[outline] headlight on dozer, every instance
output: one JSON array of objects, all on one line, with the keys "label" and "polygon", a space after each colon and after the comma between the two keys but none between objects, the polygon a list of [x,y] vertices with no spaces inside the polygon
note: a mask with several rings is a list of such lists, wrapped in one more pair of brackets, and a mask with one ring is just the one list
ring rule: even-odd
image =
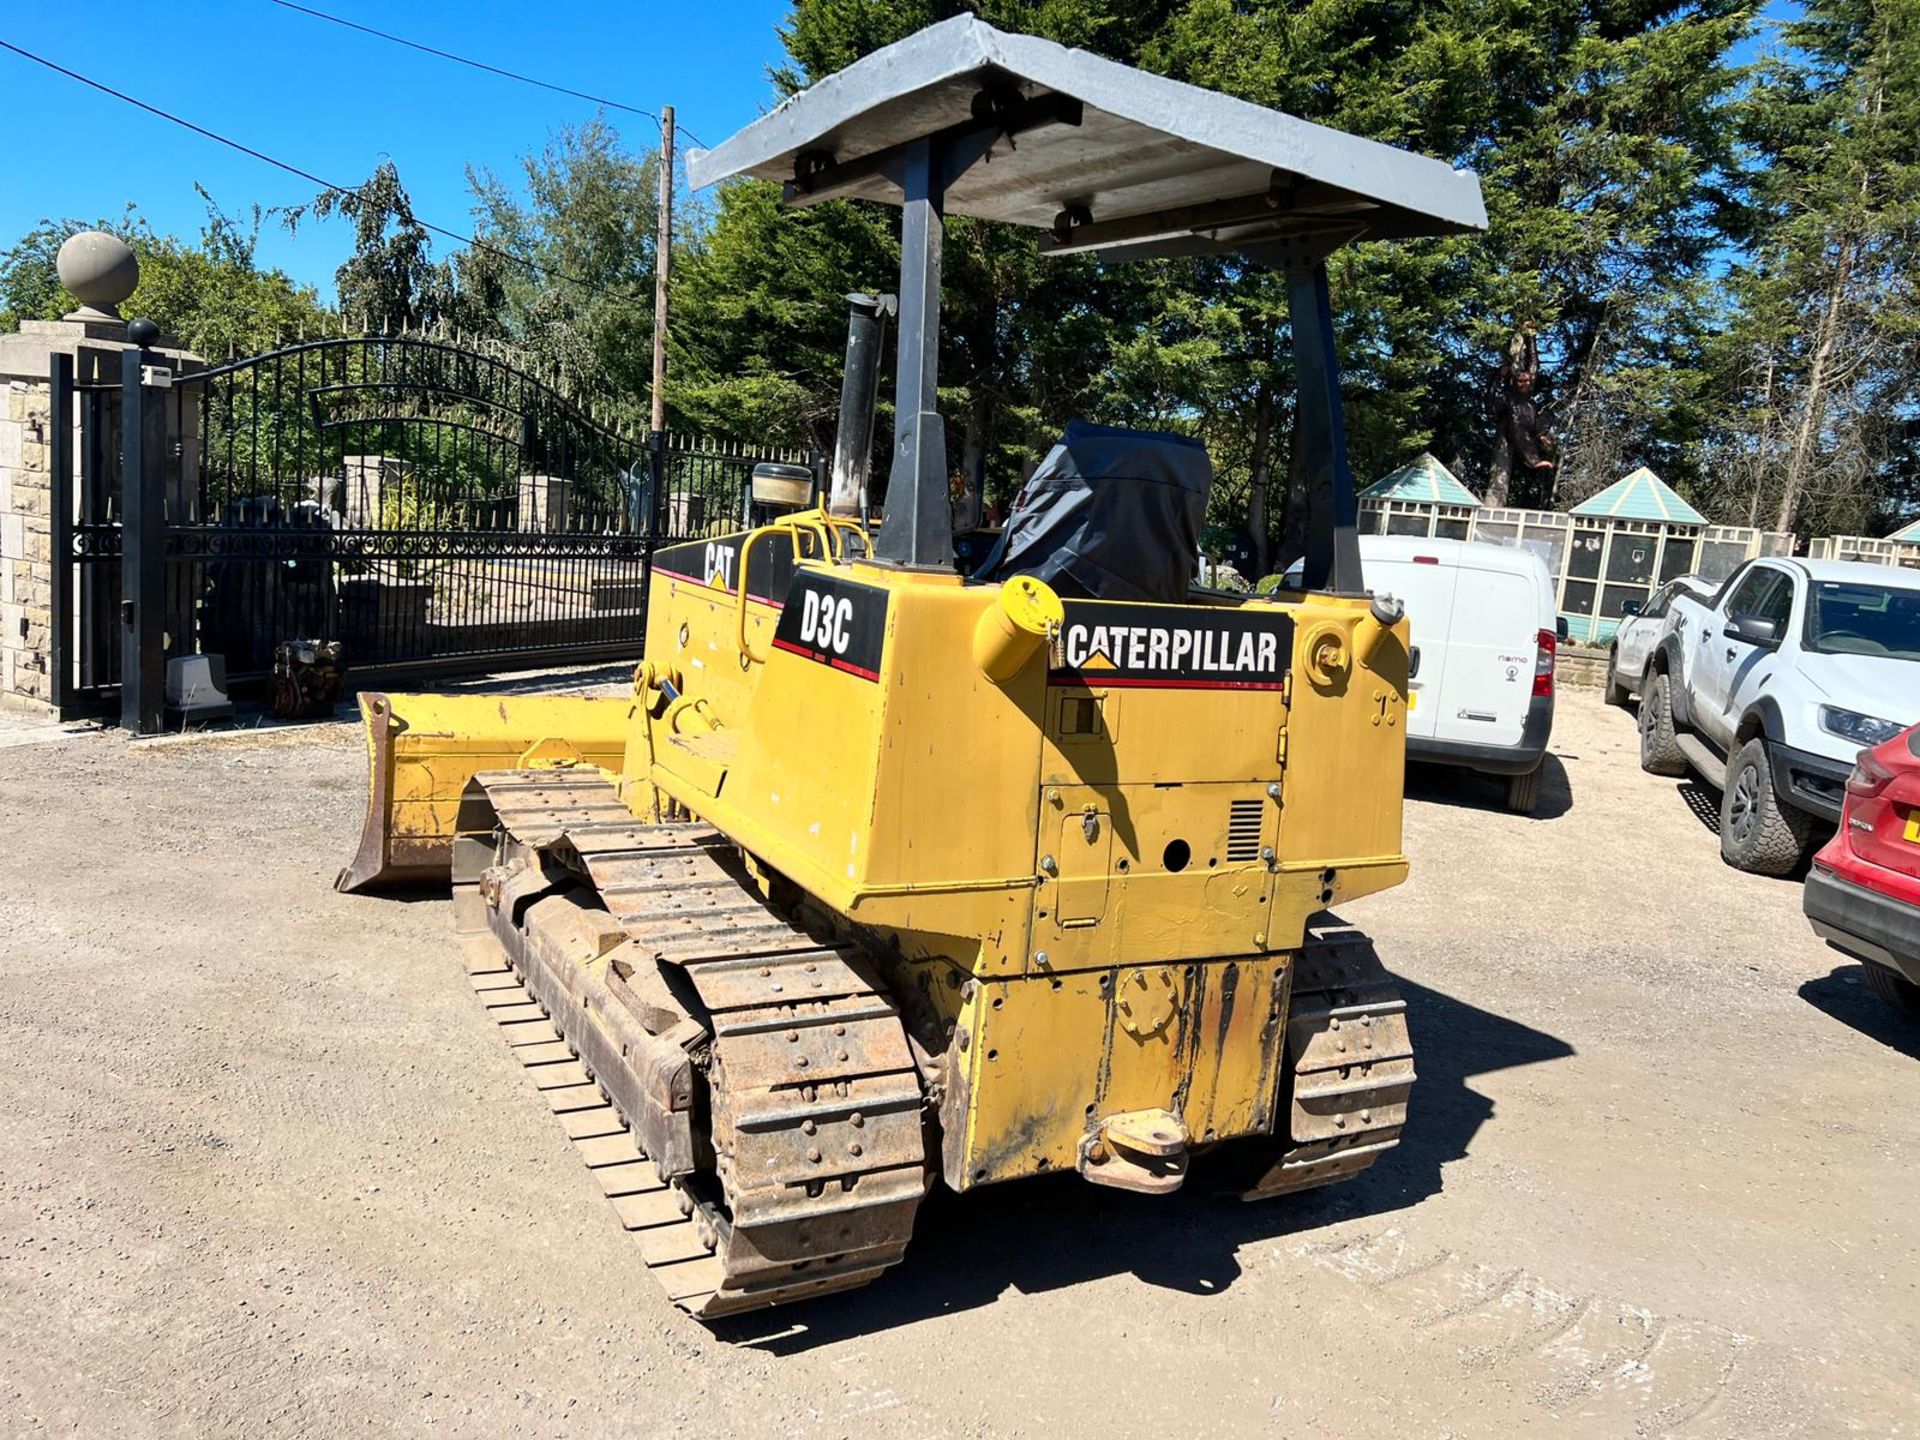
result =
[{"label": "headlight on dozer", "polygon": [[1899,723],[1832,706],[1823,706],[1818,711],[1819,724],[1828,733],[1862,746],[1877,745],[1901,732],[1905,727]]}]

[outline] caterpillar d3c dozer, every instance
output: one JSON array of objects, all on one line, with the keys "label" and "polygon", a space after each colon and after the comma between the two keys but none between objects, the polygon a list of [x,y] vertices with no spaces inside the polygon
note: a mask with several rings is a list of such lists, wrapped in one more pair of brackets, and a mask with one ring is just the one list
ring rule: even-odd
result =
[{"label": "caterpillar d3c dozer", "polygon": [[[342,888],[450,873],[473,985],[678,1305],[707,1319],[866,1284],[900,1259],[932,1181],[960,1190],[1068,1169],[1102,1185],[1170,1192],[1206,1150],[1252,1199],[1350,1178],[1397,1143],[1414,1074],[1402,1002],[1365,938],[1326,916],[1328,906],[1400,883],[1407,630],[1394,602],[1367,593],[1360,570],[1323,262],[1346,241],[1464,232],[1485,225],[1477,180],[1444,165],[963,17],[929,28],[818,83],[689,164],[698,186],[741,173],[781,181],[792,205],[849,195],[903,206],[895,435],[882,523],[862,525],[880,300],[857,296],[831,502],[655,556],[643,653],[629,699],[365,696],[373,779],[366,838]],[[1194,589],[1196,535],[1211,471],[1194,441],[1073,426],[1026,488],[994,553],[964,576],[955,562],[945,441],[936,403],[941,237],[947,213],[1039,228],[1043,251],[1125,258],[1223,253],[1284,273],[1290,297],[1299,435],[1314,495],[1302,591],[1247,598]]]}]

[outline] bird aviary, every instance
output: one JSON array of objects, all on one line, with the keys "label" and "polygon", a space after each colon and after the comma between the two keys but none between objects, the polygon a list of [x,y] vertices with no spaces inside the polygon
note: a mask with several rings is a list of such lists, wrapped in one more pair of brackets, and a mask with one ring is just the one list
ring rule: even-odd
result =
[{"label": "bird aviary", "polygon": [[[1793,537],[1744,527],[1715,526],[1644,466],[1568,512],[1482,506],[1438,459],[1425,455],[1369,487],[1360,497],[1362,533],[1465,539],[1529,549],[1541,557],[1554,581],[1558,610],[1568,621],[1569,639],[1598,644],[1609,642],[1632,602],[1644,604],[1658,586],[1680,575],[1698,575],[1717,583],[1751,557],[1791,554]],[[1889,547],[1893,541],[1871,541],[1867,545]]]},{"label": "bird aviary", "polygon": [[1810,542],[1809,557],[1817,559],[1840,559],[1920,569],[1920,518],[1882,538],[1847,536],[1817,537]]},{"label": "bird aviary", "polygon": [[1692,574],[1717,582],[1756,555],[1790,554],[1793,537],[1749,528],[1712,525],[1647,467],[1640,467],[1570,511],[1571,529],[1564,565],[1559,575],[1559,608],[1568,621],[1570,639],[1598,644],[1608,643],[1626,615],[1628,603],[1646,604],[1655,588],[1679,576]]},{"label": "bird aviary", "polygon": [[1468,540],[1480,502],[1432,453],[1422,453],[1418,458],[1367,487],[1359,496],[1359,533]]}]

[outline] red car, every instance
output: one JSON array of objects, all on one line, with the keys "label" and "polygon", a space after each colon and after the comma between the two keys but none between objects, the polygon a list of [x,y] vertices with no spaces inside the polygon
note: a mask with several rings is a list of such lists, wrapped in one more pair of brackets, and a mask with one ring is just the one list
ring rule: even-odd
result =
[{"label": "red car", "polygon": [[1838,833],[1814,858],[1802,905],[1817,935],[1863,962],[1872,988],[1889,1002],[1920,1017],[1920,724],[1860,754],[1845,786],[1845,800]]}]

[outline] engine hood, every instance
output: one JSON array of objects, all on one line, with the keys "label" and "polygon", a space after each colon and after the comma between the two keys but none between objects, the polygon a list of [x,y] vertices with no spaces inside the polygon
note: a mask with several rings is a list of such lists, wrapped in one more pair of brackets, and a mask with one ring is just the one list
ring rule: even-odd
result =
[{"label": "engine hood", "polygon": [[1920,661],[1874,656],[1802,653],[1797,668],[1825,703],[1908,725],[1920,719]]}]

